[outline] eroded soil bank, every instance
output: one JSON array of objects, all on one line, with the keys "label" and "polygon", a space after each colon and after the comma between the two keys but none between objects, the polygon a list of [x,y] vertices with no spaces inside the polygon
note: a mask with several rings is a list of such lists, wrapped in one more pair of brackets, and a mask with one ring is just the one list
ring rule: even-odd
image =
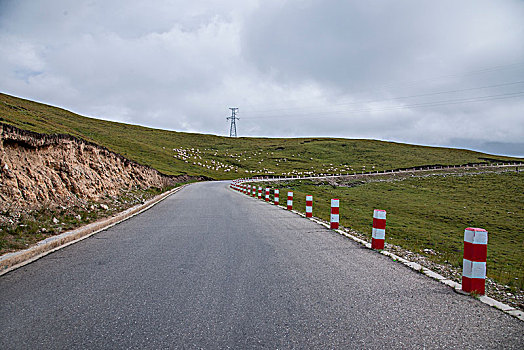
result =
[{"label": "eroded soil bank", "polygon": [[41,134],[20,129],[6,124],[0,124],[0,253],[25,247],[35,241],[127,208],[144,201],[159,193],[182,183],[201,179],[188,176],[171,176],[163,174],[152,168],[134,162],[101,146],[67,135],[53,135]]}]

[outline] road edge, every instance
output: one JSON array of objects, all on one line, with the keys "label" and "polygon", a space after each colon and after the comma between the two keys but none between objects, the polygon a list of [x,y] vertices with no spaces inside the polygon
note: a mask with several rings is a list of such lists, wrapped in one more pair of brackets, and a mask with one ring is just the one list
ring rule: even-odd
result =
[{"label": "road edge", "polygon": [[181,186],[160,194],[144,203],[130,208],[115,215],[60,234],[55,236],[49,237],[37,243],[33,246],[27,249],[15,252],[3,254],[0,258],[0,276],[1,276],[35,261],[51,253],[81,241],[97,233],[101,232],[149,209],[190,184],[185,184]]},{"label": "road edge", "polygon": [[[385,250],[376,250],[371,248],[371,243],[365,241],[343,230],[339,229],[334,230],[330,228],[330,224],[318,218],[307,218],[305,214],[295,210],[289,210],[291,212],[320,225],[343,236],[347,237],[369,249],[377,252],[392,259],[393,261],[398,262],[413,270],[423,274],[431,278],[452,288],[456,293],[468,296],[471,294],[462,291],[462,285],[443,276],[415,262],[410,261]],[[491,307],[493,307],[501,311],[522,321],[524,321],[524,312],[509,305],[505,304],[490,297],[484,295],[474,298]],[[276,205],[272,205],[280,209],[288,211],[287,208],[281,205]],[[233,191],[233,192],[242,194],[239,192]]]}]

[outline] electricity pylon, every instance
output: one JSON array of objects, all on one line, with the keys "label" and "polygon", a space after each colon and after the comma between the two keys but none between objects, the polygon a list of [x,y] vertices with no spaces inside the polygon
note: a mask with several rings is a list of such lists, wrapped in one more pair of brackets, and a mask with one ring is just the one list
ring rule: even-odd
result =
[{"label": "electricity pylon", "polygon": [[225,119],[230,120],[231,120],[230,131],[230,137],[237,137],[236,122],[239,118],[235,116],[238,110],[238,108],[228,108],[232,111],[232,115],[229,117]]}]

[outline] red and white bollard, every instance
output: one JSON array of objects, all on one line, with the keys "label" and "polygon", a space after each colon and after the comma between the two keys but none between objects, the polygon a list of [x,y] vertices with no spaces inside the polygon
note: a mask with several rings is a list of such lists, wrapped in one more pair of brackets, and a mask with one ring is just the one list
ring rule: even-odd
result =
[{"label": "red and white bollard", "polygon": [[330,228],[333,229],[338,229],[339,227],[339,199],[331,199],[331,209],[330,224]]},{"label": "red and white bollard", "polygon": [[253,185],[252,192],[252,197],[256,198],[256,193],[257,191],[256,186]]},{"label": "red and white bollard", "polygon": [[249,195],[251,191],[251,185],[247,185],[247,190],[246,188],[245,194]]},{"label": "red and white bollard", "polygon": [[262,197],[262,187],[259,186],[258,191],[258,199],[261,199]]},{"label": "red and white bollard", "polygon": [[474,292],[480,295],[485,295],[486,266],[488,233],[486,230],[479,228],[466,228],[464,236],[464,250],[463,267],[462,290],[469,293]]},{"label": "red and white bollard", "polygon": [[312,214],[313,196],[311,195],[306,195],[306,217],[310,218],[311,216],[312,218]]},{"label": "red and white bollard", "polygon": [[386,210],[375,209],[373,214],[372,237],[372,241],[371,245],[372,249],[384,249],[385,241],[386,216]]},{"label": "red and white bollard", "polygon": [[275,205],[279,205],[279,191],[280,190],[276,189],[274,191],[274,203]]},{"label": "red and white bollard", "polygon": [[293,192],[291,191],[288,192],[287,205],[287,210],[292,210],[293,206]]},{"label": "red and white bollard", "polygon": [[265,190],[265,201],[268,202],[269,202],[270,198],[270,190],[271,189],[267,188]]}]

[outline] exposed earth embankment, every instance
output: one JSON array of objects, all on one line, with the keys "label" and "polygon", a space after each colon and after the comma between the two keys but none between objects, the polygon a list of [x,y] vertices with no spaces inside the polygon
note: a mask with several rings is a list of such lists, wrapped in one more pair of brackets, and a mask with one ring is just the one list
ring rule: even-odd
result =
[{"label": "exposed earth embankment", "polygon": [[0,210],[28,208],[37,209],[43,206],[61,205],[86,200],[96,201],[105,196],[118,196],[122,190],[137,188],[145,189],[152,187],[162,188],[173,185],[177,182],[188,181],[187,177],[172,177],[161,173],[154,169],[134,162],[101,146],[67,135],[48,135],[22,130],[6,124],[0,124]]},{"label": "exposed earth embankment", "polygon": [[171,176],[163,174],[153,168],[139,164],[103,147],[69,135],[56,134],[50,135],[23,130],[10,125],[0,123],[0,253],[21,249],[42,239],[116,213],[146,201],[156,195],[181,183],[205,179],[192,176]]}]

